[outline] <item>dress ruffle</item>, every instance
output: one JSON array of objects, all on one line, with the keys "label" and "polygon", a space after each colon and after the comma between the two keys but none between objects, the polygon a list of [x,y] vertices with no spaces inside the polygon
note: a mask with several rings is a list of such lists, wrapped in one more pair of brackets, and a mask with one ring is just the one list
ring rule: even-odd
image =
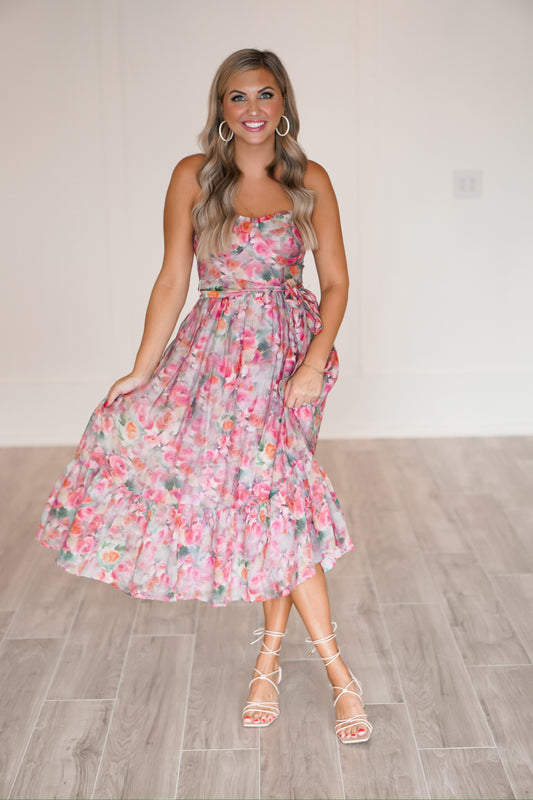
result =
[{"label": "dress ruffle", "polygon": [[[234,600],[261,601],[288,594],[300,583],[315,574],[315,564],[320,562],[324,570],[331,569],[340,555],[354,548],[351,539],[345,540],[343,519],[339,504],[327,476],[314,458],[294,462],[287,480],[273,496],[263,499],[264,485],[253,486],[252,501],[237,508],[177,504],[170,490],[163,496],[148,489],[140,494],[132,491],[105,470],[87,470],[78,462],[71,462],[68,482],[55,487],[56,502],[46,509],[37,537],[43,544],[59,552],[56,564],[72,574],[94,578],[112,585],[133,597],[156,600],[198,599],[221,607]],[[73,500],[72,493],[79,492],[77,509],[68,513],[64,508]],[[292,545],[286,548],[287,537]]]}]

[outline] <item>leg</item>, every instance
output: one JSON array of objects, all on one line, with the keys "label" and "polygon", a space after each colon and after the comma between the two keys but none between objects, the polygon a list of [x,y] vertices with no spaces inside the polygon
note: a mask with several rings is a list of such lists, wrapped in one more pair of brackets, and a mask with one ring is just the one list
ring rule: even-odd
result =
[{"label": "leg", "polygon": [[[264,629],[284,633],[292,604],[291,595],[275,598],[263,602],[265,620]],[[262,701],[271,702],[277,700],[277,693],[268,681],[262,680],[252,682],[248,701]],[[266,674],[273,672],[279,667],[279,657],[266,651],[259,653],[256,664],[256,669]],[[245,715],[244,721],[265,722],[273,719],[274,715],[268,712],[255,710]],[[265,634],[263,640],[266,647],[261,650],[276,650],[280,648],[282,637]],[[258,674],[254,669],[254,676]],[[270,677],[275,679],[275,675]]]},{"label": "leg", "polygon": [[[316,575],[298,585],[290,595],[313,641],[333,633],[330,614],[330,607],[325,576],[321,564],[316,563]],[[345,719],[364,713],[364,708],[361,701],[353,694],[343,693],[336,705],[336,711],[337,719]],[[329,679],[333,686],[344,687],[351,681],[352,677],[347,667],[339,656],[326,667]],[[317,645],[316,648],[322,658],[328,658],[338,652],[336,641],[333,637],[329,642]],[[359,723],[345,729],[341,735],[344,738],[360,737],[365,738],[368,732],[364,726]],[[335,697],[342,693],[338,690],[334,690]]]}]

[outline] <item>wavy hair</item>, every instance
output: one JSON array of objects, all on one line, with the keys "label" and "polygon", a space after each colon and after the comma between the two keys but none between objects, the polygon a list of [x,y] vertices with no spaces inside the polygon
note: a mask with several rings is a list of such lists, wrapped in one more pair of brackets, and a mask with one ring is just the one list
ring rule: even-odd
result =
[{"label": "wavy hair", "polygon": [[241,49],[227,57],[217,71],[210,90],[207,122],[198,140],[206,159],[196,174],[202,191],[192,211],[193,225],[198,238],[197,254],[200,259],[211,253],[227,252],[231,246],[232,229],[237,215],[234,205],[234,201],[238,180],[241,173],[235,162],[234,138],[226,143],[219,136],[218,129],[222,119],[221,102],[230,79],[234,74],[248,70],[264,68],[272,74],[281,91],[285,101],[285,115],[290,121],[290,131],[286,137],[275,136],[275,156],[267,168],[268,176],[275,180],[276,167],[281,166],[279,182],[293,202],[293,217],[307,249],[316,249],[317,238],[311,222],[311,216],[314,204],[314,192],[305,188],[303,182],[308,159],[296,139],[300,128],[293,89],[286,69],[277,55],[267,50]]}]

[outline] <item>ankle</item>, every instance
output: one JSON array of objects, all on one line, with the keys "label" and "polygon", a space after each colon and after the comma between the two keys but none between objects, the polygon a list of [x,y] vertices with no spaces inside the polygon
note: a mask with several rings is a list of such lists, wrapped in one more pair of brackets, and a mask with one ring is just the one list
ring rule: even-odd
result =
[{"label": "ankle", "polygon": [[340,656],[332,663],[326,667],[326,671],[331,684],[337,686],[344,686],[347,682],[351,680],[351,675],[348,668]]}]

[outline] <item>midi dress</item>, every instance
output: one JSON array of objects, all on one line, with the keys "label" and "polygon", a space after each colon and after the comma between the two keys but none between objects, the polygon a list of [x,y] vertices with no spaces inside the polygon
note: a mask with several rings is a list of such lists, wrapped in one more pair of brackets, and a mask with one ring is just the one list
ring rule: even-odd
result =
[{"label": "midi dress", "polygon": [[338,354],[333,346],[326,365],[322,391],[318,401],[295,409],[284,405],[285,384],[302,362],[312,339],[322,328],[316,296],[301,283],[305,247],[290,210],[259,217],[236,216],[230,250],[198,261],[199,299],[180,325],[148,382],[105,407],[103,399],[92,414],[74,456],[52,490],[42,514],[36,539],[57,552],[56,564],[71,573],[105,582],[137,598],[170,601],[195,598],[220,607],[237,600],[261,601],[289,594],[296,586],[315,574],[317,562],[328,571],[342,554],[354,549],[335,490],[314,454],[327,396],[338,376]]}]

